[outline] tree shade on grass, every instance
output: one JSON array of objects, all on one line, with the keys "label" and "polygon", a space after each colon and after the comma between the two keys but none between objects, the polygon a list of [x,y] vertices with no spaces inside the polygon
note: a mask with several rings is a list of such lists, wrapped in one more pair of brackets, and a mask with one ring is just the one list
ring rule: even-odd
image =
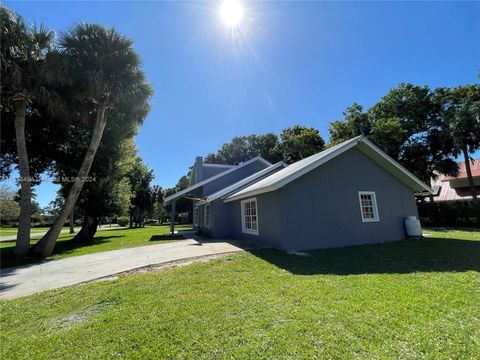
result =
[{"label": "tree shade on grass", "polygon": [[[96,234],[93,243],[85,246],[80,246],[72,241],[74,234],[61,234],[55,247],[53,254],[45,260],[58,259],[73,256],[84,255],[98,252],[150,245],[156,245],[166,242],[183,239],[178,236],[168,237],[164,235],[169,234],[169,226],[153,226],[142,228],[130,229],[99,230]],[[1,268],[21,265],[41,261],[35,258],[19,259],[13,259],[13,249],[15,240],[0,242],[1,260]],[[176,225],[177,230],[187,230],[192,229],[192,225]],[[40,239],[36,238],[30,242],[33,244]],[[108,225],[104,227],[108,229]]]},{"label": "tree shade on grass", "polygon": [[480,308],[477,303],[480,296],[480,231],[460,232],[427,230],[431,237],[427,239],[317,251],[306,257],[270,250],[260,250],[233,255],[204,263],[147,274],[122,276],[116,280],[72,287],[6,302],[0,304],[1,354],[3,359],[18,358],[184,358],[201,359],[224,358],[316,358],[367,359],[390,358],[472,359],[480,357]]}]

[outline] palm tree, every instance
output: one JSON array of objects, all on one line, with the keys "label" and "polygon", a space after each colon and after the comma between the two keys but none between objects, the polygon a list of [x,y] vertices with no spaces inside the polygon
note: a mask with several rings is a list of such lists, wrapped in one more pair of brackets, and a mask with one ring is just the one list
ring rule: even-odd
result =
[{"label": "palm tree", "polygon": [[447,131],[451,139],[450,143],[453,149],[453,153],[457,155],[463,155],[465,163],[465,168],[470,189],[473,200],[477,202],[477,194],[471,169],[471,154],[480,149],[480,85],[467,85],[447,90],[440,89],[444,97],[443,116]]},{"label": "palm tree", "polygon": [[42,26],[38,29],[34,26],[28,27],[19,16],[2,6],[1,11],[1,58],[2,90],[8,94],[8,101],[12,103],[15,110],[15,136],[18,159],[18,165],[20,176],[20,204],[19,227],[15,249],[16,256],[23,257],[28,254],[30,246],[30,228],[31,196],[32,198],[30,172],[25,133],[25,119],[28,107],[33,100],[46,91],[43,87],[42,74],[47,52],[51,47],[54,35],[53,31],[48,31]]},{"label": "palm tree", "polygon": [[146,80],[140,65],[139,57],[133,49],[131,40],[121,35],[114,28],[108,29],[96,24],[80,24],[61,36],[59,44],[59,54],[56,58],[59,62],[51,74],[52,80],[71,84],[81,102],[95,113],[95,120],[91,140],[75,180],[71,186],[63,207],[53,225],[41,240],[34,246],[33,251],[37,256],[45,257],[51,254],[62,227],[73,208],[88,175],[102,137],[108,118],[109,109],[125,103],[146,115],[149,109],[148,99],[151,95],[152,91]]}]

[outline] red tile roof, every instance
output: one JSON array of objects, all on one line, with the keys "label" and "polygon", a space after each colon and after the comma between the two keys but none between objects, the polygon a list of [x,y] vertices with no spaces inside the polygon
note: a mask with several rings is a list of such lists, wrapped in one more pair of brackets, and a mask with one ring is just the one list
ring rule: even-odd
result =
[{"label": "red tile roof", "polygon": [[[457,177],[447,176],[441,175],[435,180],[431,182],[432,187],[440,187],[439,195],[434,197],[434,201],[446,201],[466,199],[470,199],[472,198],[470,190],[468,187],[460,187],[452,188],[450,185],[450,181],[453,180],[463,179],[467,178],[467,175],[465,167],[465,162],[460,162],[462,163],[458,163],[459,167],[459,173]],[[473,177],[480,177],[480,159],[474,159],[470,162]],[[476,186],[477,193],[480,193],[480,186]]]},{"label": "red tile roof", "polygon": [[[460,162],[462,163],[458,163],[459,167],[459,173],[457,177],[445,176],[443,177],[443,181],[447,181],[455,179],[466,178],[467,178],[467,174],[466,169],[465,162]],[[472,172],[472,176],[480,176],[480,159],[472,159],[470,162],[470,167]]]}]

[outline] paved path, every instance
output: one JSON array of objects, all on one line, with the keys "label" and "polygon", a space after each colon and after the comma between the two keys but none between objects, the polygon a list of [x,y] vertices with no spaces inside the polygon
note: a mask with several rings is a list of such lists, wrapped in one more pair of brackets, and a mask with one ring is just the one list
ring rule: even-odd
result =
[{"label": "paved path", "polygon": [[242,249],[229,243],[221,241],[200,243],[192,239],[187,239],[165,244],[146,246],[98,253],[73,257],[57,260],[53,260],[42,263],[2,269],[0,284],[0,299],[11,299],[44,291],[73,285],[130,270],[150,265],[202,256],[242,251]]},{"label": "paved path", "polygon": [[[16,235],[8,236],[0,236],[0,242],[5,241],[7,241],[16,240],[17,236],[16,234],[17,230],[4,230],[4,232],[14,232],[15,234]],[[128,227],[123,227],[117,226],[109,227],[108,225],[104,225],[102,228],[98,228],[97,231],[113,230],[124,229]],[[34,238],[42,236],[46,234],[46,231],[36,232],[37,231],[32,231],[30,235],[31,238]],[[69,233],[69,229],[65,230],[61,230],[61,234],[68,233]],[[75,229],[75,233],[79,233],[77,232],[81,229],[80,227],[76,227]]]}]

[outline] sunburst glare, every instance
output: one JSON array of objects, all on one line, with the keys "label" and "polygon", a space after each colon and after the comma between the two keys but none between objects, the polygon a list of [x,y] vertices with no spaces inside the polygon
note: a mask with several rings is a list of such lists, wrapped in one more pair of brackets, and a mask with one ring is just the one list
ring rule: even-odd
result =
[{"label": "sunburst glare", "polygon": [[227,27],[231,28],[235,28],[239,26],[244,16],[244,9],[241,3],[237,0],[224,0],[221,5],[219,13],[220,17],[222,21]]}]

